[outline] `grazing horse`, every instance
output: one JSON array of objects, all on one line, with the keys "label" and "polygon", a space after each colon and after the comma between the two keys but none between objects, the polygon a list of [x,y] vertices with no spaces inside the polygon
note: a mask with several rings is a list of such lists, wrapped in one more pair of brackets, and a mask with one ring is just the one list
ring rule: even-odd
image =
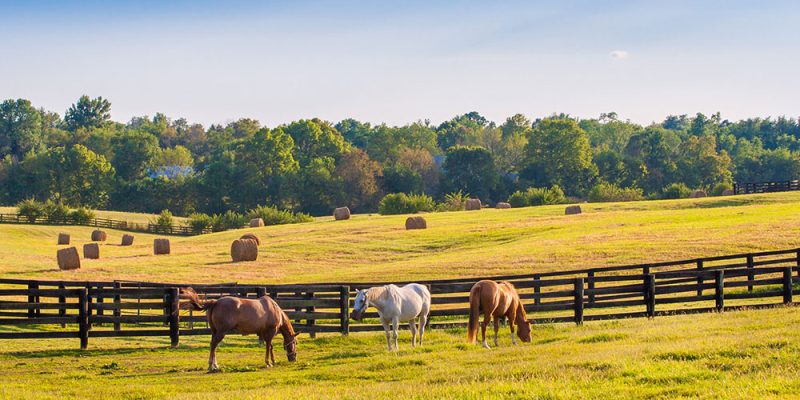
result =
[{"label": "grazing horse", "polygon": [[489,349],[486,339],[486,329],[489,322],[494,319],[494,344],[498,347],[499,318],[506,317],[511,333],[512,343],[516,345],[515,332],[515,325],[518,325],[517,334],[523,342],[531,342],[531,329],[523,306],[513,284],[505,281],[497,282],[486,280],[478,281],[471,289],[469,297],[470,305],[470,314],[468,328],[468,343],[475,343],[478,327],[479,314],[483,312],[484,320],[481,324],[482,343],[483,347]]},{"label": "grazing horse", "polygon": [[180,308],[206,312],[212,335],[209,359],[209,372],[214,372],[219,370],[216,360],[216,348],[228,332],[235,330],[244,334],[257,334],[266,344],[266,352],[265,361],[268,368],[274,365],[274,355],[272,343],[273,338],[280,332],[283,337],[283,346],[287,353],[288,359],[291,363],[296,360],[297,335],[288,317],[274,300],[267,296],[256,299],[246,299],[228,296],[217,299],[201,300],[193,288],[182,289],[181,298],[186,301],[180,303]]},{"label": "grazing horse", "polygon": [[[400,322],[409,322],[409,326],[412,333],[412,347],[416,347],[416,335],[419,330],[419,344],[422,345],[425,327],[430,310],[431,296],[427,288],[421,284],[412,283],[401,287],[390,285],[375,287],[363,290],[357,290],[353,311],[351,317],[355,320],[361,320],[366,309],[371,305],[376,308],[385,331],[389,351],[392,351],[394,341],[394,349],[398,349],[398,326]],[[415,326],[415,320],[419,316],[419,327]],[[390,339],[390,329],[392,334]]]}]

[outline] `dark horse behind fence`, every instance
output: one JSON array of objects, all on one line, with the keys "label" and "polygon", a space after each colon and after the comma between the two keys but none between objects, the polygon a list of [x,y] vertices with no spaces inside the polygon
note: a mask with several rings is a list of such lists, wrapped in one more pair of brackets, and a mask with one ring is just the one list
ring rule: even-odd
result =
[{"label": "dark horse behind fence", "polygon": [[267,296],[256,299],[249,299],[227,296],[217,299],[201,299],[193,289],[187,288],[181,291],[181,309],[186,309],[206,312],[212,334],[209,361],[209,372],[219,371],[216,359],[216,348],[228,332],[235,330],[244,334],[257,334],[266,344],[266,352],[265,361],[268,367],[275,365],[272,341],[279,331],[283,335],[283,347],[287,351],[288,361],[296,361],[297,335],[288,317],[275,301]]}]

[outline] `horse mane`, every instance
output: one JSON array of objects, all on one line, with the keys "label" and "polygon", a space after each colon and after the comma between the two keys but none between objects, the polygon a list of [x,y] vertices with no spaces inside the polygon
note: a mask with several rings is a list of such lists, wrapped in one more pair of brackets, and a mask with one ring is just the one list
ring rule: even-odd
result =
[{"label": "horse mane", "polygon": [[384,286],[380,286],[372,287],[366,290],[365,294],[366,300],[373,302],[380,299],[384,297],[388,294],[389,290],[389,285]]}]

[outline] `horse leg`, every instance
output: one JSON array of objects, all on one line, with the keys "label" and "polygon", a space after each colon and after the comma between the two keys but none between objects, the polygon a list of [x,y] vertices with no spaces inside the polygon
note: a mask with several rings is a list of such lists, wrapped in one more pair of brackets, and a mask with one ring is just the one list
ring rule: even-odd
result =
[{"label": "horse leg", "polygon": [[484,320],[481,324],[482,346],[487,349],[491,349],[486,340],[486,330],[488,326],[488,325],[491,321],[491,313],[489,312],[485,312],[485,315]]},{"label": "horse leg", "polygon": [[409,327],[412,334],[412,347],[416,347],[416,338],[417,332],[416,323],[415,319],[413,319],[409,321]]},{"label": "horse leg", "polygon": [[214,332],[212,335],[210,352],[209,359],[209,367],[208,372],[215,372],[220,370],[217,364],[216,355],[216,349],[219,344],[223,339],[226,333],[222,332]]},{"label": "horse leg", "polygon": [[425,328],[427,321],[427,317],[426,315],[422,315],[419,319],[419,330],[418,328],[419,334],[419,345],[422,346],[423,344],[423,339]]},{"label": "horse leg", "polygon": [[392,320],[393,336],[394,342],[394,346],[395,350],[399,350],[398,343],[399,320],[399,317],[394,317]]},{"label": "horse leg", "polygon": [[274,366],[274,359],[273,346],[272,341],[276,334],[276,330],[272,329],[267,329],[264,335],[264,340],[266,344],[265,358],[265,362],[268,368]]},{"label": "horse leg", "polygon": [[392,344],[390,334],[390,327],[389,322],[385,321],[386,320],[381,319],[381,322],[384,328],[387,342],[388,351],[392,351]]},{"label": "horse leg", "polygon": [[494,343],[496,347],[499,347],[498,339],[499,325],[499,318],[494,318],[494,322],[493,326],[494,330]]},{"label": "horse leg", "polygon": [[514,322],[516,318],[516,311],[514,308],[509,314],[507,318],[509,327],[510,328],[512,345],[517,345],[516,337],[515,336],[515,322]]}]

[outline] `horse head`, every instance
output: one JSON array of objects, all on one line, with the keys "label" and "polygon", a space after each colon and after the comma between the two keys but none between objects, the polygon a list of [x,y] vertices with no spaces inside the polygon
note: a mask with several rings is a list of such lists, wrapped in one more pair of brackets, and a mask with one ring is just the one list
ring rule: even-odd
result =
[{"label": "horse head", "polygon": [[297,350],[297,341],[296,337],[301,333],[298,332],[292,335],[288,335],[284,336],[284,342],[283,346],[287,354],[288,361],[292,362],[296,362]]},{"label": "horse head", "polygon": [[368,301],[366,295],[367,290],[362,290],[356,289],[356,298],[355,298],[353,310],[350,316],[353,320],[359,321],[363,318],[363,314],[369,306]]},{"label": "horse head", "polygon": [[521,321],[517,321],[518,326],[517,327],[517,334],[520,339],[524,342],[531,342],[531,326],[528,320],[523,318]]}]

